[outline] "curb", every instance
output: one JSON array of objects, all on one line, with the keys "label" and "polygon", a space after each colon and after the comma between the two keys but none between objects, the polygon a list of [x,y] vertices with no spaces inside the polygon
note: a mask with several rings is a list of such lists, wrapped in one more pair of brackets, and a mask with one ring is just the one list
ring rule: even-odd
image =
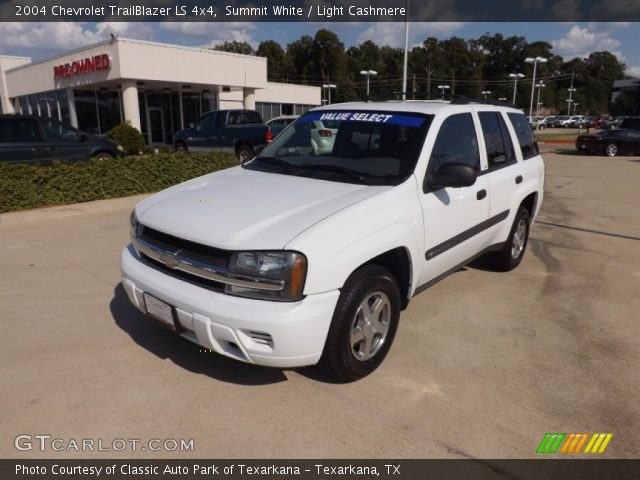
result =
[{"label": "curb", "polygon": [[124,208],[131,208],[137,203],[150,195],[150,193],[113,199],[99,200],[67,205],[47,207],[22,211],[9,212],[0,214],[0,228],[8,226],[21,225],[48,220],[54,220],[66,218],[84,214],[103,212],[110,212],[120,210]]}]

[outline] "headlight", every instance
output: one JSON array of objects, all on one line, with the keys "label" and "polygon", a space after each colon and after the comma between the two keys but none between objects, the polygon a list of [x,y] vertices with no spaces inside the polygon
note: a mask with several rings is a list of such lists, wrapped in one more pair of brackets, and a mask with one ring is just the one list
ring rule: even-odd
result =
[{"label": "headlight", "polygon": [[123,149],[122,145],[117,145],[116,148],[118,151],[123,152],[124,152],[124,147]]},{"label": "headlight", "polygon": [[274,251],[276,252],[237,252],[232,255],[229,265],[229,271],[233,273],[272,280],[279,280],[283,282],[283,289],[278,291],[258,289],[228,285],[224,288],[227,294],[257,299],[284,301],[296,301],[301,299],[306,275],[307,263],[305,256],[296,252]]},{"label": "headlight", "polygon": [[136,237],[138,234],[139,224],[137,220],[137,218],[135,214],[135,209],[131,212],[130,217],[130,234],[132,238]]}]

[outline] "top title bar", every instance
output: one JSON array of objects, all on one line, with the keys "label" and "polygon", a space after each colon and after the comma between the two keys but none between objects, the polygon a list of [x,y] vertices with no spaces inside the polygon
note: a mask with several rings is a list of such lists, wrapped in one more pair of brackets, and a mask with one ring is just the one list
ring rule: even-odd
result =
[{"label": "top title bar", "polygon": [[640,21],[640,2],[624,0],[494,0],[483,2],[476,0],[255,0],[122,0],[0,0],[0,22],[82,21],[87,22],[111,21],[116,22],[200,21],[205,22],[397,22],[515,22],[521,21],[568,22],[592,21],[607,22]]}]

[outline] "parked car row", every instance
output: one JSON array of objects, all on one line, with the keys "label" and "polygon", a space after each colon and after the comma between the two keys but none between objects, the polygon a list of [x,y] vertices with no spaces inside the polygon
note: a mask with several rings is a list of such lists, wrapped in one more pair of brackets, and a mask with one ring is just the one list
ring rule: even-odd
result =
[{"label": "parked car row", "polygon": [[640,121],[639,119],[637,127],[629,126],[623,128],[622,123],[629,117],[621,116],[596,115],[592,116],[575,115],[571,116],[565,115],[560,116],[537,116],[532,118],[530,122],[531,126],[535,129],[540,130],[547,128],[587,128],[604,129],[627,128],[636,128],[640,129]]}]

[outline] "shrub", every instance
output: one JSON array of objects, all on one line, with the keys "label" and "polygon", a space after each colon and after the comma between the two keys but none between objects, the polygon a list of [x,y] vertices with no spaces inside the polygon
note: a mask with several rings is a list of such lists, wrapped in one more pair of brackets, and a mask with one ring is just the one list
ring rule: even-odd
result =
[{"label": "shrub", "polygon": [[109,131],[106,135],[109,139],[121,145],[128,154],[133,154],[133,155],[141,153],[146,146],[144,138],[142,134],[128,122],[126,122],[118,125]]},{"label": "shrub", "polygon": [[218,153],[201,154],[193,153],[169,154],[156,154],[105,160],[91,160],[87,162],[54,162],[50,165],[30,164],[5,164],[0,161],[0,213],[10,211],[120,197],[157,191],[187,180],[215,171],[238,165],[238,160],[232,154]]}]

